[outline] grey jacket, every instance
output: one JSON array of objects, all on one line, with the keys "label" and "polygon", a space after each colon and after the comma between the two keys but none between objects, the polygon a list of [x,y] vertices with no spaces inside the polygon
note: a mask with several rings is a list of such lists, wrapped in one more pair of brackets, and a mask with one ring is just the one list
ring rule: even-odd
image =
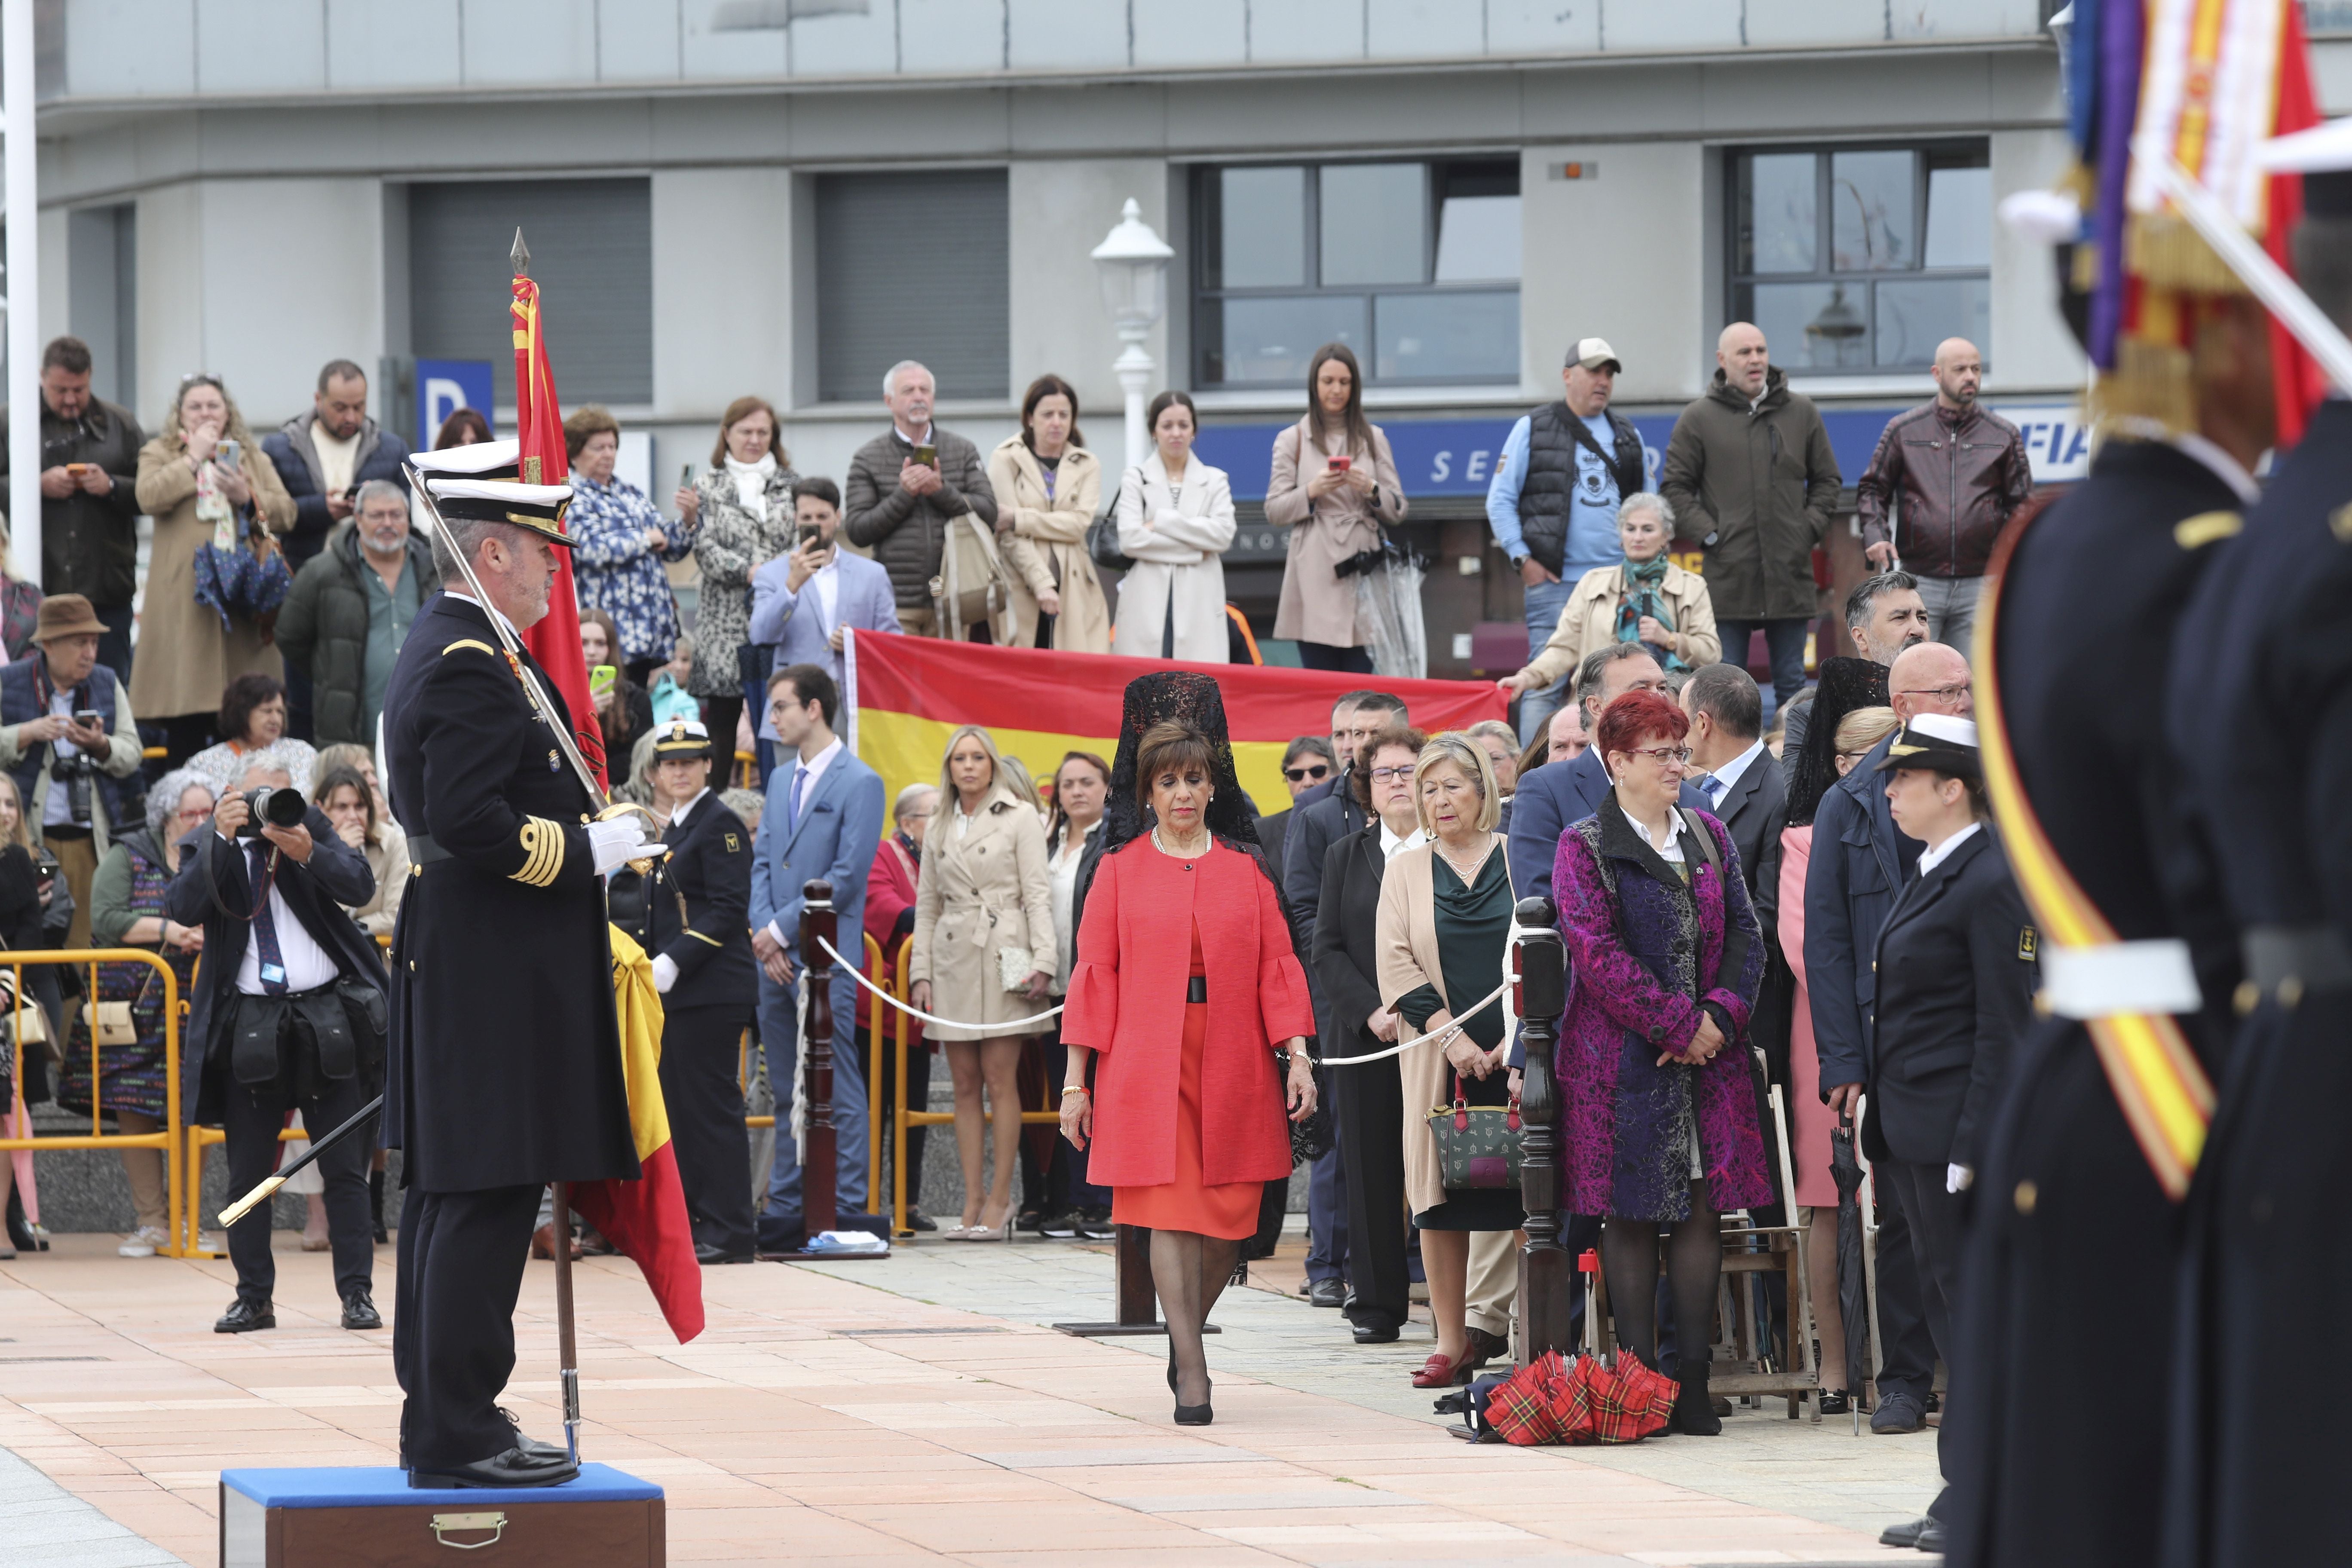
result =
[{"label": "grey jacket", "polygon": [[900,466],[915,449],[893,428],[863,446],[853,458],[844,488],[844,532],[851,542],[869,550],[889,574],[898,605],[928,612],[932,605],[930,581],[940,570],[947,522],[969,510],[992,529],[997,520],[997,505],[982,455],[971,441],[933,425],[929,441],[936,448],[944,486],[933,494],[919,498],[898,488]]}]

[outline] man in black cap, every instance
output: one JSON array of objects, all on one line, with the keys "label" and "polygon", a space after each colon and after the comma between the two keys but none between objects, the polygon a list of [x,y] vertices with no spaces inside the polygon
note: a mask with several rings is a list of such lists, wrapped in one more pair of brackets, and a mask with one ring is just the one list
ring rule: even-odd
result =
[{"label": "man in black cap", "polygon": [[[1895,1189],[1906,1218],[1930,1336],[1948,1372],[1962,1363],[1951,1322],[1960,1290],[1963,1223],[1981,1134],[1999,1096],[2011,1047],[2031,1018],[2038,941],[1990,819],[1972,720],[1921,712],[1896,736],[1874,771],[1898,832],[1926,846],[1879,932],[1876,948],[1875,1048],[1869,1058],[1862,1139],[1879,1181]],[[1941,1549],[1946,1497],[1938,1496],[1914,1542],[1923,1550]]]},{"label": "man in black cap", "polygon": [[677,719],[656,730],[654,789],[669,812],[663,837],[672,854],[646,875],[642,921],[633,934],[650,956],[656,986],[665,1000],[660,1075],[681,1182],[696,1233],[698,1260],[705,1264],[751,1262],[756,1245],[743,1100],[738,1075],[743,1033],[757,1013],[757,973],[749,930],[752,836],[739,816],[709,787],[713,742],[702,723]]},{"label": "man in black cap", "polygon": [[[414,622],[385,698],[386,785],[415,867],[394,936],[386,1142],[405,1153],[394,1351],[403,1392],[402,1462],[415,1487],[553,1485],[577,1473],[564,1449],[527,1440],[496,1406],[515,1363],[512,1318],[543,1185],[638,1177],[615,1015],[603,875],[650,851],[635,821],[591,822],[596,802],[562,751],[575,721],[519,638],[547,610],[569,489],[496,479],[428,477],[425,487],[440,515],[434,541],[446,587]],[[462,448],[417,459],[428,474],[495,472],[512,462],[509,442],[499,463]]]}]

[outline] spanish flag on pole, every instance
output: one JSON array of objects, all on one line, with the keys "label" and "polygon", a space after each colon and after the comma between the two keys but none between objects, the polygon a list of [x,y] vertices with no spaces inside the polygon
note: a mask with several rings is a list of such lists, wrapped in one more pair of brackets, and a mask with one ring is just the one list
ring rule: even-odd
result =
[{"label": "spanish flag on pole", "polygon": [[698,1267],[658,1077],[663,1016],[649,962],[640,946],[617,926],[610,929],[615,1002],[634,1142],[642,1171],[638,1180],[574,1183],[569,1192],[575,1209],[623,1254],[637,1263],[669,1326],[681,1343],[695,1338],[706,1325]]}]

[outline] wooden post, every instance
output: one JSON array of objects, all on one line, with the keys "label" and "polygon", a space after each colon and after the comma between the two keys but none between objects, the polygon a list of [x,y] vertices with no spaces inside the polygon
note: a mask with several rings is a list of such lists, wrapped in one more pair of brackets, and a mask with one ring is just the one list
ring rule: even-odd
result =
[{"label": "wooden post", "polygon": [[1571,1305],[1575,1281],[1572,1259],[1561,1243],[1561,1216],[1559,1209],[1560,1102],[1553,1072],[1554,1053],[1566,1002],[1565,948],[1557,931],[1555,905],[1549,899],[1532,898],[1519,902],[1515,915],[1522,931],[1513,954],[1525,1059],[1521,1094],[1522,1143],[1522,1196],[1527,1240],[1520,1256],[1518,1279],[1523,1359],[1529,1363],[1549,1350],[1571,1356],[1577,1348],[1571,1337]]},{"label": "wooden post", "polygon": [[836,1133],[832,1116],[834,1024],[830,996],[832,960],[827,950],[835,941],[837,925],[831,882],[819,879],[806,882],[802,923],[802,955],[809,997],[806,1032],[800,1047],[806,1053],[807,1137],[802,1165],[804,1227],[810,1242],[823,1232],[837,1228]]}]

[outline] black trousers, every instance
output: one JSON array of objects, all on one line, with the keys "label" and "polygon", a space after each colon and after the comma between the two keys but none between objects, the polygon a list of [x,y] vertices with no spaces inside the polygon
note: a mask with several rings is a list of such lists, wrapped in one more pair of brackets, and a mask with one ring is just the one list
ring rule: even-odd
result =
[{"label": "black trousers", "polygon": [[1374,670],[1369,649],[1360,646],[1342,647],[1300,640],[1297,645],[1302,668],[1314,670],[1349,672],[1370,675]]},{"label": "black trousers", "polygon": [[[1408,1317],[1407,1219],[1402,1148],[1403,1095],[1397,1060],[1391,1059],[1328,1069],[1327,1077],[1339,1124],[1339,1148],[1347,1183],[1349,1230],[1348,1274],[1354,1300],[1347,1314],[1358,1327],[1397,1328]],[[1345,1031],[1351,1043],[1362,1037],[1360,1030]]]},{"label": "black trousers", "polygon": [[[278,1136],[289,1110],[299,1108],[310,1136],[320,1137],[359,1111],[373,1095],[358,1073],[341,1080],[317,1079],[314,1094],[298,1095],[292,1072],[268,1083],[251,1087],[230,1079],[224,1086],[226,1144],[231,1193],[242,1194],[274,1173],[281,1146]],[[373,1245],[368,1175],[373,1141],[356,1133],[328,1149],[316,1162],[323,1181],[337,1288],[342,1297],[372,1289]],[[271,1248],[272,1205],[264,1203],[227,1230],[226,1241],[238,1278],[237,1299],[257,1306],[268,1303],[274,1291],[275,1266]]]},{"label": "black trousers", "polygon": [[408,1188],[399,1225],[394,1344],[394,1370],[405,1397],[401,1420],[401,1448],[404,1467],[443,1468],[487,1459],[514,1446],[513,1431],[496,1406],[516,1363],[513,1317],[543,1188],[531,1184],[451,1194]]},{"label": "black trousers", "polygon": [[1933,1387],[1937,1346],[1927,1321],[1925,1293],[1914,1247],[1906,1196],[1895,1183],[1874,1183],[1879,1210],[1876,1291],[1873,1305],[1878,1316],[1883,1365],[1876,1382],[1880,1398],[1891,1392],[1905,1392],[1924,1404]]},{"label": "black trousers", "polygon": [[[1922,1290],[1925,1315],[1931,1340],[1955,1383],[1958,1377],[1954,1329],[1959,1291],[1966,1205],[1964,1195],[1946,1192],[1948,1167],[1886,1160],[1874,1166],[1885,1184],[1895,1187],[1908,1224],[1910,1248]],[[1945,1465],[1947,1421],[1937,1431],[1939,1468],[1946,1471],[1947,1487],[1927,1511],[1939,1520],[1945,1519],[1950,1496],[1948,1467]],[[1880,1279],[1885,1279],[1885,1248],[1880,1252]]]},{"label": "black trousers", "polygon": [[697,1241],[732,1255],[754,1251],[755,1236],[744,1103],[738,1078],[741,1036],[747,1021],[742,1006],[719,1005],[676,1008],[666,1015],[659,1076],[672,1129],[674,1151]]}]

